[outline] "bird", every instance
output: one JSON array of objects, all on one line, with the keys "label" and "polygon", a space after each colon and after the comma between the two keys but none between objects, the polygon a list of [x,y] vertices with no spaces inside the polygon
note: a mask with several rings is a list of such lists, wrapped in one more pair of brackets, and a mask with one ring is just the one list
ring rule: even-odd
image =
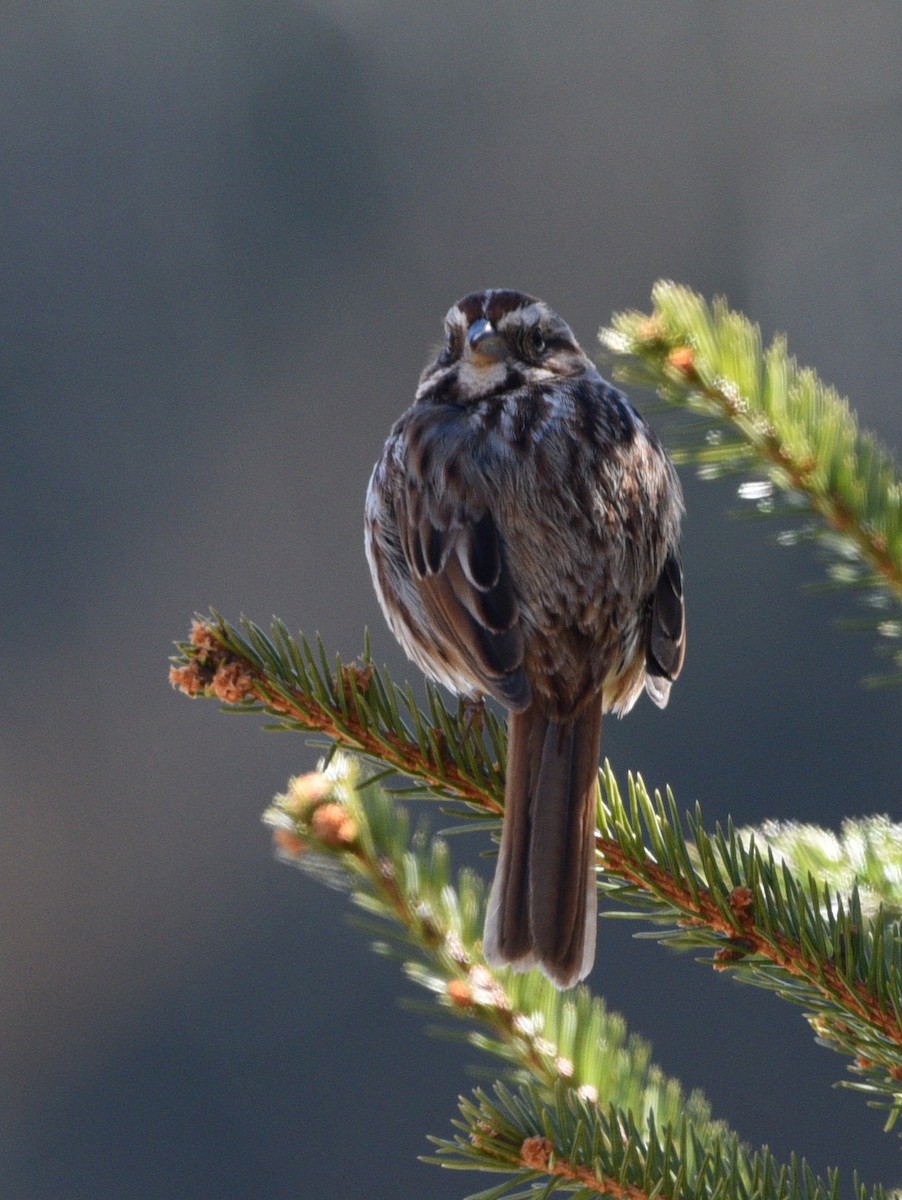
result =
[{"label": "bird", "polygon": [[365,505],[365,548],[376,595],[391,630],[407,655],[426,675],[466,699],[493,698],[509,711],[503,832],[484,927],[483,953],[490,966],[541,970],[562,990],[585,978],[594,963],[598,905],[595,843],[602,716],[628,712],[644,690],[663,709],[684,662],[685,626],[680,530],[685,504],[676,470],[654,432],[620,391],[604,380],[567,325],[541,299],[512,289],[494,288],[470,293],[452,306],[445,317],[443,342],[420,377],[413,403],[394,424],[370,478]]}]

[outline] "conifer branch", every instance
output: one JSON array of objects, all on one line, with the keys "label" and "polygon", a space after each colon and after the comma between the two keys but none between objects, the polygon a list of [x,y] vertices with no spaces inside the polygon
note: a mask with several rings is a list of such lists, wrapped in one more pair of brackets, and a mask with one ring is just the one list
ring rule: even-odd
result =
[{"label": "conifer branch", "polygon": [[[652,313],[620,312],[600,337],[615,361],[618,379],[655,390],[666,401],[701,418],[701,437],[697,431],[675,456],[699,464],[702,477],[713,478],[727,470],[764,469],[768,482],[745,484],[739,494],[757,502],[761,513],[778,512],[773,500],[775,488],[788,498],[778,514],[796,525],[778,539],[785,544],[815,536],[831,553],[830,575],[834,585],[860,588],[878,614],[866,623],[885,639],[900,674],[878,677],[870,683],[902,682],[902,484],[891,455],[871,434],[861,431],[847,401],[788,355],[785,338],[777,337],[765,351],[758,327],[717,299],[711,306],[688,288],[661,281],[654,287]],[[825,522],[798,527],[798,517],[807,510]]]},{"label": "conifer branch", "polygon": [[[446,1167],[487,1169],[514,1173],[504,1184],[470,1196],[467,1200],[528,1200],[560,1190],[584,1200],[599,1194],[634,1200],[662,1196],[672,1200],[701,1200],[708,1197],[728,1197],[732,1200],[838,1200],[840,1183],[838,1172],[829,1171],[825,1180],[815,1175],[804,1161],[793,1156],[788,1164],[779,1164],[766,1148],[753,1154],[729,1133],[702,1143],[686,1120],[661,1130],[651,1120],[645,1132],[620,1110],[587,1104],[572,1093],[558,1093],[552,1108],[528,1085],[510,1088],[498,1083],[490,1097],[483,1089],[460,1101],[459,1134],[452,1139],[434,1139],[440,1153],[432,1160]],[[856,1200],[886,1197],[880,1186],[869,1192],[856,1178],[851,1191]],[[543,1175],[547,1179],[545,1190],[537,1191]]]},{"label": "conifer branch", "polygon": [[[418,780],[429,794],[470,804],[477,815],[499,817],[503,811],[503,769],[506,735],[493,713],[483,709],[478,722],[450,713],[433,684],[425,683],[429,717],[422,713],[410,688],[399,689],[386,673],[375,670],[367,641],[360,662],[347,664],[336,658],[334,673],[321,642],[314,651],[303,636],[296,642],[281,622],[275,620],[269,637],[257,626],[243,618],[240,632],[213,611],[209,618],[195,617],[187,642],[177,644],[180,652],[170,671],[170,682],[192,698],[205,694],[246,712],[263,711],[276,720],[276,728],[321,734],[339,746]],[[493,753],[488,754],[481,727]]]},{"label": "conifer branch", "polygon": [[[697,1094],[688,1097],[649,1062],[649,1049],[582,987],[563,994],[539,973],[491,972],[482,961],[480,941],[485,895],[481,880],[466,870],[452,881],[445,844],[420,832],[411,838],[406,814],[380,787],[362,779],[354,761],[338,755],[326,769],[293,779],[264,816],[283,858],[348,891],[372,922],[378,948],[401,960],[406,976],[430,992],[443,1015],[465,1025],[469,1043],[505,1061],[512,1082],[461,1100],[457,1137],[433,1140],[437,1152],[428,1160],[449,1167],[505,1173],[505,1182],[480,1194],[484,1199],[533,1195],[535,1181],[545,1181],[545,1196],[558,1189],[582,1197],[605,1195],[631,1200],[729,1195],[737,1200],[753,1196],[783,1200],[824,1200],[837,1194],[838,1177],[819,1180],[801,1162],[781,1167],[764,1151],[753,1155],[723,1123],[712,1121],[706,1102]],[[869,1200],[864,1187],[856,1187],[857,1200]],[[869,1199],[883,1200],[878,1188]]]},{"label": "conifer branch", "polygon": [[280,857],[335,886],[350,890],[353,901],[375,920],[366,927],[376,936],[378,949],[402,960],[406,974],[431,993],[445,1014],[480,1026],[468,1040],[507,1062],[521,1078],[549,1091],[559,1085],[594,1100],[602,1088],[644,1111],[652,1108],[660,1121],[671,1121],[686,1110],[700,1127],[715,1128],[706,1105],[697,1097],[685,1098],[679,1086],[650,1065],[648,1047],[637,1038],[628,1038],[622,1020],[605,1012],[603,1004],[583,988],[563,995],[544,976],[489,970],[480,955],[485,896],[483,881],[467,869],[452,878],[446,842],[439,838],[428,838],[422,828],[411,836],[407,813],[371,778],[364,778],[356,761],[340,753],[315,772],[294,778],[264,814]]},{"label": "conifer branch", "polygon": [[[685,830],[673,797],[650,796],[640,777],[630,778],[626,802],[608,765],[603,772],[596,845],[602,870],[600,891],[643,912],[650,922],[668,927],[659,939],[677,947],[709,950],[714,968],[731,971],[805,1007],[821,1042],[851,1057],[859,1079],[854,1085],[872,1101],[890,1107],[893,1121],[902,1108],[902,945],[897,926],[883,910],[866,918],[856,888],[842,897],[810,877],[797,880],[784,859],[758,850],[754,837],[743,841],[732,827],[709,836],[697,810]],[[423,793],[462,804],[467,816],[496,820],[503,807],[504,732],[488,712],[483,738],[465,712],[449,712],[434,689],[428,689],[428,715],[419,710],[409,689],[402,691],[374,667],[367,650],[360,665],[347,666],[338,661],[333,672],[323,648],[295,642],[278,623],[271,638],[247,621],[241,633],[217,617],[196,622],[170,677],[190,695],[209,694],[247,711],[267,711],[281,727],[326,734],[340,747],[363,754],[384,773],[387,766],[418,782]]]},{"label": "conifer branch", "polygon": [[602,774],[604,798],[599,810],[600,836],[597,843],[604,865],[599,885],[601,892],[643,909],[652,922],[670,927],[661,940],[678,948],[709,948],[715,970],[729,970],[811,1010],[807,1015],[821,1043],[850,1056],[860,1080],[852,1085],[892,1111],[888,1125],[896,1121],[902,1105],[902,963],[898,921],[881,907],[869,919],[862,909],[856,886],[844,897],[810,875],[800,880],[793,875],[786,858],[759,852],[754,833],[741,837],[731,826],[710,836],[704,829],[698,808],[684,832],[672,795],[650,797],[640,777],[629,781],[630,807],[625,805],[608,764]]}]

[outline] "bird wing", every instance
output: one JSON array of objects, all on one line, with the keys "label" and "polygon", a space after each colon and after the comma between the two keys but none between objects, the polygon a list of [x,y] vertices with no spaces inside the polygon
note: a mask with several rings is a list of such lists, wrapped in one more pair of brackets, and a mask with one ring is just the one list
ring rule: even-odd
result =
[{"label": "bird wing", "polygon": [[672,552],[666,559],[653,594],[646,659],[647,689],[652,699],[661,707],[666,706],[671,685],[681,671],[685,654],[685,612],[681,563],[677,552]]},{"label": "bird wing", "polygon": [[442,505],[427,502],[420,490],[402,489],[396,497],[396,514],[401,546],[429,622],[445,649],[480,688],[514,711],[523,711],[531,701],[531,690],[523,667],[524,649],[519,619],[519,607],[506,560],[503,541],[490,510],[445,512]]}]

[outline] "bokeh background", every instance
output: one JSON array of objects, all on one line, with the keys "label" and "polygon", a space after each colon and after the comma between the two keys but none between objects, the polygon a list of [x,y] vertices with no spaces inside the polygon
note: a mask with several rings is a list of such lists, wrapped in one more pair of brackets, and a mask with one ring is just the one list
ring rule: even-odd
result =
[{"label": "bokeh background", "polygon": [[[5,2],[0,16],[0,417],[2,574],[0,1194],[15,1200],[460,1196],[487,1183],[419,1164],[429,1132],[445,1134],[476,1052],[427,1037],[422,1019],[397,1005],[411,990],[346,921],[344,898],[275,863],[258,815],[289,774],[315,766],[316,751],[169,690],[166,658],[197,608],[283,620],[353,657],[369,624],[377,653],[401,677],[409,672],[379,616],[364,563],[360,515],[368,474],[390,424],[406,405],[448,305],[473,287],[513,285],[545,297],[589,348],[614,309],[646,305],[653,280],[670,276],[745,310],[851,398],[865,424],[899,447],[900,90],[901,10],[896,2],[724,4],[301,0]],[[620,773],[635,767],[714,820],[785,817],[836,825],[844,815],[899,810],[900,694],[862,691],[858,680],[876,666],[871,640],[835,628],[848,603],[803,589],[823,573],[814,551],[777,549],[772,525],[729,520],[736,484],[703,484],[684,471],[689,512],[684,543],[690,630],[688,665],[665,715],[646,704],[606,729],[606,750]],[[816,1046],[800,1012],[630,935],[636,926],[605,921],[593,982],[653,1045],[657,1062],[706,1094],[750,1142],[899,1184],[898,1142],[854,1093],[832,1087],[845,1063]],[[454,848],[475,860],[480,839]]]}]

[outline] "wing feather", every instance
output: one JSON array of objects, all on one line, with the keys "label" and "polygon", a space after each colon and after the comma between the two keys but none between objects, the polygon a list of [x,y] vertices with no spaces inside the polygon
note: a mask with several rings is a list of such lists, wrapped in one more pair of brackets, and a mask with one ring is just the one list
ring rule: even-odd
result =
[{"label": "wing feather", "polygon": [[530,703],[531,691],[523,666],[524,651],[518,603],[504,553],[503,543],[492,514],[487,509],[474,514],[436,514],[421,493],[408,491],[396,496],[396,514],[401,546],[427,616],[445,646],[480,688],[517,712]]},{"label": "wing feather", "polygon": [[647,679],[646,687],[652,699],[662,708],[666,705],[672,683],[680,673],[684,661],[686,641],[682,570],[678,554],[674,552],[668,556],[657,582],[652,601],[646,661]]}]

